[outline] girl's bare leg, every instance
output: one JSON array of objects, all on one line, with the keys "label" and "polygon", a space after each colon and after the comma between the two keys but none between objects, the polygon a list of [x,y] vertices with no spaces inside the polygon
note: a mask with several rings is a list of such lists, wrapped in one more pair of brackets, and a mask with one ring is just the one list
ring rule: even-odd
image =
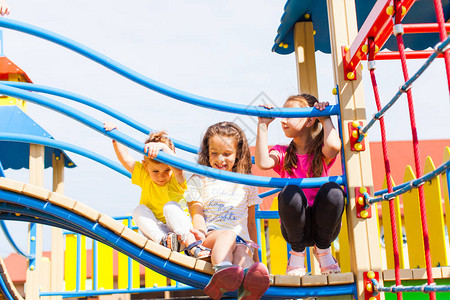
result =
[{"label": "girl's bare leg", "polygon": [[203,244],[206,247],[211,249],[211,262],[213,265],[217,265],[225,261],[233,264],[233,253],[236,248],[236,234],[231,230],[215,230],[208,233],[206,238]]}]

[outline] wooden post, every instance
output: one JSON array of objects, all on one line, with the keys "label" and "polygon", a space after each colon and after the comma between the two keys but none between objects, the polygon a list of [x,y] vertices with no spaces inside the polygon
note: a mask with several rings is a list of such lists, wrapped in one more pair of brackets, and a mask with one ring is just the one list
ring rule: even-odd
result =
[{"label": "wooden post", "polygon": [[[349,197],[346,211],[349,233],[351,267],[356,278],[358,299],[364,299],[363,272],[368,271],[382,272],[382,268],[375,206],[370,207],[373,217],[368,219],[360,219],[356,217],[355,204],[355,188],[363,186],[370,188],[370,192],[373,193],[373,183],[368,138],[365,139],[366,151],[352,152],[350,148],[348,127],[348,123],[357,120],[367,124],[363,89],[360,66],[356,66],[356,80],[348,81],[344,79],[343,63],[341,46],[349,46],[357,34],[357,24],[355,4],[355,0],[327,0],[330,35],[330,39],[334,76],[340,97],[341,123],[343,134],[344,152],[347,175],[347,185]],[[384,293],[380,297],[384,300]]]},{"label": "wooden post", "polygon": [[[294,31],[294,35],[295,53],[297,70],[298,86],[299,93],[308,93],[318,98],[318,91],[316,67],[313,22],[299,22],[295,24]],[[314,257],[312,247],[308,250],[310,251],[311,271],[313,275],[320,275],[320,269],[318,261]]]},{"label": "wooden post", "polygon": [[[35,243],[35,266],[28,266],[26,274],[26,283],[25,292],[26,300],[35,300],[39,299],[39,291],[41,283],[41,276],[40,270],[42,254],[42,225],[30,223],[28,238],[28,253],[30,253],[32,241],[33,239]],[[45,150],[44,146],[32,144],[30,144],[29,170],[30,174],[30,183],[37,186],[43,186],[44,172],[44,168]],[[31,230],[34,225],[35,227],[35,234],[33,234]]]},{"label": "wooden post", "polygon": [[317,76],[316,71],[315,52],[314,37],[313,22],[300,22],[295,24],[294,31],[294,35],[295,53],[297,70],[298,86],[299,93],[307,93],[318,97]]},{"label": "wooden post", "polygon": [[[51,292],[63,291],[64,287],[64,243],[62,229],[56,227],[52,227],[51,261],[50,288]],[[64,156],[61,152],[59,156],[57,156],[54,153],[52,159],[53,173],[53,192],[56,192],[60,194],[64,194]],[[61,300],[63,296],[51,296],[50,299],[53,300]]]}]

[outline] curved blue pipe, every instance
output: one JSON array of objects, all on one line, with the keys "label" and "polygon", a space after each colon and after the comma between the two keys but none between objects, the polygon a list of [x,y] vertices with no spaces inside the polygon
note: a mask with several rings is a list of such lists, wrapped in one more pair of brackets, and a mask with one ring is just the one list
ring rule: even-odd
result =
[{"label": "curved blue pipe", "polygon": [[258,106],[251,106],[221,101],[199,96],[185,92],[163,84],[149,78],[111,59],[104,55],[81,44],[58,34],[41,28],[12,19],[0,18],[0,27],[2,27],[30,34],[60,45],[80,54],[133,81],[145,87],[172,98],[195,105],[220,111],[246,115],[265,117],[310,117],[336,115],[340,114],[338,105],[330,105],[325,110],[321,111],[311,108],[277,108],[269,110]]},{"label": "curved blue pipe", "polygon": [[28,255],[23,252],[17,245],[14,241],[14,240],[10,234],[8,229],[6,226],[5,222],[3,220],[1,221],[0,222],[0,226],[2,229],[8,241],[13,249],[20,255],[28,259],[34,258],[34,256]]},{"label": "curved blue pipe", "polygon": [[[210,276],[180,266],[169,261],[165,260],[145,251],[98,224],[91,221],[73,212],[57,206],[50,203],[12,192],[0,190],[0,199],[6,202],[24,207],[19,207],[18,211],[22,212],[25,210],[31,214],[36,210],[40,212],[38,222],[43,221],[55,221],[55,224],[62,221],[65,223],[60,227],[76,227],[82,234],[86,231],[90,232],[90,236],[109,245],[134,259],[144,265],[151,268],[157,272],[176,280],[198,288],[203,288],[209,280]],[[300,287],[296,288],[288,287],[270,287],[264,296],[266,298],[287,298],[314,297],[338,295],[352,295],[356,293],[356,284],[347,284],[347,285],[319,287]]]},{"label": "curved blue pipe", "polygon": [[63,149],[86,157],[91,159],[102,164],[127,177],[131,178],[131,174],[125,168],[118,164],[98,154],[88,150],[82,148],[75,145],[59,141],[52,139],[42,137],[30,135],[13,133],[4,133],[0,132],[0,141],[18,142],[25,143],[29,143],[38,144],[59,149]]},{"label": "curved blue pipe", "polygon": [[[312,178],[301,178],[291,179],[267,177],[248,175],[219,170],[194,163],[178,158],[160,151],[156,160],[187,171],[206,176],[222,180],[254,186],[275,187],[283,187],[290,184],[294,185],[298,185],[303,188],[317,188],[327,182],[335,182],[340,185],[345,185],[345,178],[342,176],[336,176]],[[38,94],[31,93],[12,87],[0,84],[0,94],[3,94],[35,103],[59,112],[88,126],[104,135],[108,136],[144,155],[144,144],[124,134],[117,130],[106,132],[103,128],[103,124],[97,120],[71,107]]]},{"label": "curved blue pipe", "polygon": [[[74,93],[59,89],[47,86],[27,83],[23,82],[7,81],[3,81],[2,84],[15,87],[29,91],[42,92],[75,101],[96,109],[111,116],[137,130],[148,135],[151,132],[155,131],[155,130],[131,118],[130,118],[116,110],[90,98]],[[198,147],[182,142],[171,137],[171,139],[177,148],[196,154],[198,151]]]}]

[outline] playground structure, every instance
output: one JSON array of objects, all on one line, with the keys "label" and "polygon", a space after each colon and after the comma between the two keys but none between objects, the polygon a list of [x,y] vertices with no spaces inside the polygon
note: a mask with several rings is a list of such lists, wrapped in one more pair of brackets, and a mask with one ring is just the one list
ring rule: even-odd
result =
[{"label": "playground structure", "polygon": [[[412,182],[414,175],[408,174],[409,182],[394,189],[391,179],[387,181],[387,192],[391,194],[406,188],[418,188],[418,208],[404,208],[405,223],[423,221],[413,234],[424,234],[422,261],[416,265],[426,270],[402,270],[401,257],[398,242],[401,238],[398,214],[396,219],[395,199],[388,202],[391,223],[384,208],[385,234],[394,223],[391,239],[387,234],[386,244],[392,243],[393,253],[388,260],[389,270],[382,269],[377,223],[374,206],[368,204],[380,200],[374,197],[368,143],[364,141],[364,133],[378,119],[383,127],[383,113],[395,102],[395,98],[371,120],[367,123],[362,92],[360,60],[368,55],[371,67],[374,60],[385,54],[376,52],[376,46],[380,50],[393,30],[399,39],[401,35],[399,23],[408,10],[413,9],[414,1],[395,1],[391,9],[391,1],[377,1],[357,34],[355,2],[351,1],[328,1],[329,30],[336,86],[339,103],[322,112],[311,109],[282,109],[275,111],[267,111],[257,107],[243,107],[200,97],[165,87],[72,41],[38,28],[11,20],[0,19],[0,26],[29,33],[62,45],[94,60],[130,79],[173,98],[213,109],[243,114],[276,117],[338,115],[343,143],[344,175],[336,177],[292,180],[241,175],[200,168],[193,164],[161,154],[157,158],[164,162],[200,174],[230,181],[269,187],[282,187],[288,183],[300,185],[305,188],[316,187],[327,181],[334,181],[347,187],[348,197],[346,225],[341,231],[348,236],[348,245],[341,236],[339,254],[344,268],[344,255],[349,257],[347,267],[351,273],[325,276],[317,275],[300,278],[274,274],[272,285],[264,296],[275,298],[291,298],[313,296],[335,299],[349,299],[356,294],[359,299],[383,299],[385,294],[376,291],[388,292],[379,282],[396,280],[392,291],[422,290],[434,299],[436,291],[449,292],[449,286],[434,286],[434,277],[449,278],[446,259],[433,252],[443,247],[432,243],[438,239],[429,239],[426,218],[429,206],[428,200],[425,208],[423,183],[448,170],[448,153],[444,154],[444,164],[435,171],[428,167],[424,170],[429,176]],[[36,222],[72,231],[87,236],[126,254],[138,262],[168,277],[200,289],[207,283],[212,272],[210,264],[170,251],[151,242],[134,232],[129,222],[125,225],[78,202],[61,195],[64,155],[54,155],[54,192],[42,188],[45,146],[80,153],[99,161],[127,176],[116,164],[107,162],[99,156],[67,144],[40,137],[4,133],[0,137],[4,141],[30,143],[30,185],[1,178],[1,218]],[[29,91],[49,93],[80,101],[100,109],[136,128],[148,133],[150,129],[104,106],[76,95],[47,87],[14,82],[6,82],[0,86],[0,92],[11,97],[39,104],[63,113],[142,153],[143,145],[120,132],[104,133],[100,122],[68,106]],[[294,25],[291,34],[277,37],[275,51],[288,53],[295,49],[298,65],[299,91],[318,95],[314,55],[316,50],[313,23],[308,20],[316,13],[307,14],[309,1],[289,1],[286,5],[286,19],[293,10],[305,18]],[[39,243],[33,258],[29,263],[26,297],[35,299],[40,296],[69,295],[60,292],[46,293],[42,290],[62,291],[62,286],[44,288],[39,270],[50,267],[39,258]],[[440,43],[430,55],[430,61],[444,52],[447,75],[449,79],[448,43],[443,22],[439,18]],[[406,77],[396,99],[404,92],[412,100],[410,86],[416,76]],[[427,278],[427,284],[421,287],[413,286],[408,290],[402,280]],[[7,287],[8,283],[2,280],[2,289],[7,299],[14,296],[14,291]],[[76,281],[75,291],[70,296],[83,295],[81,281]],[[260,219],[277,218],[276,213],[259,212]],[[177,142],[177,147],[189,151],[196,151],[195,147]],[[421,164],[416,162],[416,177],[422,177]],[[39,242],[39,225],[32,240]],[[431,213],[443,216],[442,210],[435,208]],[[391,21],[390,12],[395,12],[395,27]],[[134,292],[129,284],[127,289],[115,292]],[[51,263],[52,273],[58,264]],[[62,250],[61,241],[55,253]],[[445,194],[448,209],[448,189]],[[391,195],[380,198],[394,199]],[[419,142],[415,135],[414,146]],[[406,12],[402,16],[402,4]],[[75,248],[66,245],[66,250]],[[385,167],[389,178],[389,167]],[[410,269],[417,266],[410,263]],[[439,197],[437,207],[441,207]],[[4,267],[1,274],[6,274]]]}]

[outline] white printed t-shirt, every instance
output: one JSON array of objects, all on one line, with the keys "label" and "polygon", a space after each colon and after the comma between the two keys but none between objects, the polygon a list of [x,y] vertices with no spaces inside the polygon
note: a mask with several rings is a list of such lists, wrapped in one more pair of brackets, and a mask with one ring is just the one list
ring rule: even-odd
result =
[{"label": "white printed t-shirt", "polygon": [[232,229],[238,235],[247,241],[251,240],[249,235],[247,223],[248,217],[248,207],[258,204],[262,202],[258,195],[256,187],[233,183],[197,175],[193,175],[187,182],[187,190],[185,194],[185,198],[187,202],[199,202],[203,204],[205,222],[208,230],[215,229]]}]

